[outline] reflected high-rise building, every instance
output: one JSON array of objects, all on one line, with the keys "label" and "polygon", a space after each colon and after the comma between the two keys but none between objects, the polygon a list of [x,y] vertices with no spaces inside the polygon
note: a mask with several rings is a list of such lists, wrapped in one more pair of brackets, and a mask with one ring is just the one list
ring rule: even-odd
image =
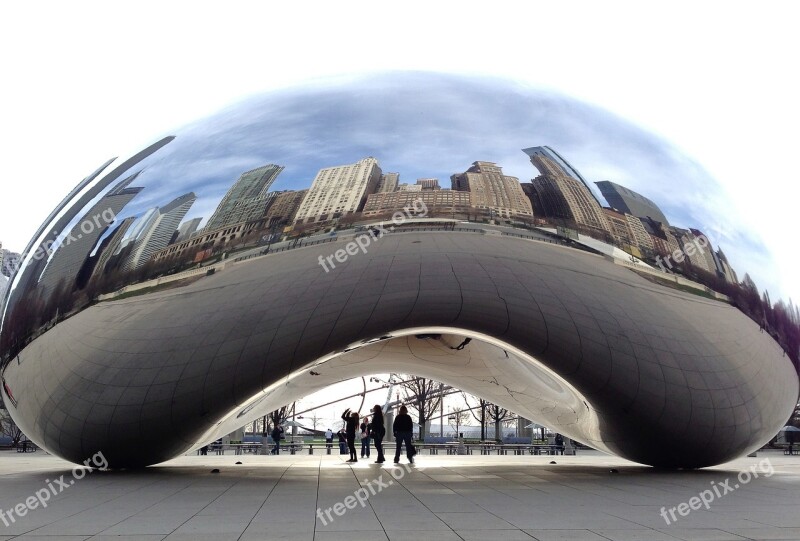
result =
[{"label": "reflected high-rise building", "polygon": [[711,252],[714,254],[718,267],[718,272],[728,283],[733,284],[739,283],[737,274],[730,264],[727,258],[720,247],[716,252]]},{"label": "reflected high-rise building", "polygon": [[376,159],[372,157],[366,157],[353,164],[324,168],[317,173],[311,187],[300,205],[295,220],[297,224],[320,222],[338,218],[361,210],[366,202],[367,195],[374,193],[380,179],[382,172]]},{"label": "reflected high-rise building", "polygon": [[[529,200],[522,189],[519,180],[515,177],[504,175],[501,167],[492,162],[476,161],[466,172],[450,176],[453,190],[470,192],[471,206],[478,209],[486,210],[499,217],[533,217],[533,211]],[[423,187],[426,184],[417,184]]]},{"label": "reflected high-rise building", "polygon": [[140,268],[148,262],[153,254],[167,246],[184,217],[196,200],[196,195],[191,192],[179,197],[163,207],[150,209],[142,221],[141,227],[137,229],[133,249],[125,264],[126,270],[134,270]]},{"label": "reflected high-rise building", "polygon": [[422,190],[441,190],[438,179],[436,178],[421,178],[416,180],[416,184],[422,186]]},{"label": "reflected high-rise building", "polygon": [[527,154],[534,165],[542,175],[548,174],[561,176],[565,176],[579,182],[584,186],[595,201],[600,205],[589,184],[574,166],[573,166],[555,150],[548,146],[538,146],[524,149],[521,150]]},{"label": "reflected high-rise building", "polygon": [[199,228],[199,226],[202,221],[202,217],[199,217],[188,220],[180,225],[177,231],[178,234],[174,242],[177,243],[181,242],[191,237]]},{"label": "reflected high-rise building", "polygon": [[144,188],[130,186],[141,172],[137,172],[119,183],[86,212],[72,228],[55,250],[42,274],[40,281],[46,291],[52,292],[62,279],[69,290],[74,287],[75,278],[93,252],[99,240],[113,222],[122,209],[136,197]]},{"label": "reflected high-rise building", "polygon": [[[717,270],[717,266],[715,262],[713,249],[708,238],[697,230],[680,228],[672,226],[668,228],[678,242],[686,260],[693,266],[711,274],[716,274]],[[687,249],[688,245],[693,245],[693,248]]]},{"label": "reflected high-rise building", "polygon": [[126,237],[129,230],[136,221],[136,217],[128,217],[120,222],[115,228],[101,243],[97,251],[97,260],[94,266],[92,277],[97,277],[105,273],[110,261],[119,254],[119,248]]},{"label": "reflected high-rise building", "polygon": [[671,229],[660,222],[651,218],[639,218],[647,231],[653,243],[653,249],[655,253],[663,257],[671,256],[677,250],[681,250],[681,244],[673,233]]},{"label": "reflected high-rise building", "polygon": [[668,226],[670,226],[665,216],[658,206],[651,200],[634,191],[623,186],[610,181],[601,181],[595,183],[610,206],[616,210],[642,218],[650,217]]},{"label": "reflected high-rise building", "polygon": [[0,274],[8,278],[10,278],[17,267],[21,256],[21,254],[9,251],[9,250],[0,248]]},{"label": "reflected high-rise building", "polygon": [[269,202],[268,191],[280,173],[284,170],[283,166],[272,164],[267,165],[242,173],[223,198],[210,218],[205,228],[207,230],[217,229],[232,224],[243,222],[263,216]]},{"label": "reflected high-rise building", "polygon": [[300,205],[308,192],[308,190],[301,190],[299,191],[286,191],[277,193],[265,216],[266,225],[277,223],[290,223],[294,220]]},{"label": "reflected high-rise building", "polygon": [[384,193],[393,192],[397,190],[399,183],[400,173],[387,172],[382,174],[374,193]]},{"label": "reflected high-rise building", "polygon": [[572,166],[551,148],[545,146],[523,149],[541,175],[531,180],[532,187],[527,191],[534,200],[533,206],[542,211],[545,217],[568,220],[580,225],[611,234],[613,230],[597,200],[584,179]]}]

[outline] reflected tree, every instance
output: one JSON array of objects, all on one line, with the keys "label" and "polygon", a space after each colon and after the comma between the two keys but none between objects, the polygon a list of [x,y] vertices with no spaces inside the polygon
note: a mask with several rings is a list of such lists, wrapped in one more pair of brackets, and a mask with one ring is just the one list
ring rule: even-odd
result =
[{"label": "reflected tree", "polygon": [[442,399],[441,386],[439,382],[430,379],[414,376],[409,376],[400,384],[403,388],[404,392],[404,397],[407,407],[416,412],[420,427],[419,438],[424,441],[426,434],[426,423],[434,417],[436,412],[440,407]]}]

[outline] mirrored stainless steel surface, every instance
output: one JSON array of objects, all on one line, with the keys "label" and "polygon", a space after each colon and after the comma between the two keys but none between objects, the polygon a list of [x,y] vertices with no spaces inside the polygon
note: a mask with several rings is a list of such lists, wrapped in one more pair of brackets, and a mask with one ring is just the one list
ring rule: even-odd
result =
[{"label": "mirrored stainless steel surface", "polygon": [[[22,430],[44,449],[77,463],[101,451],[114,468],[155,464],[207,443],[284,404],[351,377],[397,370],[433,378],[487,399],[579,441],[642,463],[667,467],[700,467],[721,463],[760,447],[785,423],[798,397],[796,370],[774,339],[718,293],[677,273],[702,270],[724,283],[737,280],[721,249],[709,245],[698,221],[708,211],[708,196],[721,188],[663,142],[611,116],[571,100],[500,81],[401,73],[271,93],[187,126],[131,157],[107,163],[70,192],[33,238],[4,298],[0,342],[3,401]],[[651,177],[632,191],[623,186],[638,175]]]}]

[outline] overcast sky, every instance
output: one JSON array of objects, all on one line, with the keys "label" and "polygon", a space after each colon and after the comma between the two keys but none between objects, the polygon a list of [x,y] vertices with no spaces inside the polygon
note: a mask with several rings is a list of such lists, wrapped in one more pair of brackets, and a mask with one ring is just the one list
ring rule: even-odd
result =
[{"label": "overcast sky", "polygon": [[[795,210],[800,192],[795,165],[800,88],[795,68],[800,42],[796,26],[800,9],[793,2],[773,2],[765,6],[732,2],[671,2],[662,4],[613,2],[439,3],[405,2],[391,8],[375,2],[328,3],[275,6],[270,3],[136,2],[128,10],[106,2],[3,5],[0,12],[3,83],[0,90],[2,202],[0,239],[5,247],[20,251],[41,222],[75,184],[110,157],[129,154],[181,126],[265,91],[301,85],[315,87],[314,79],[398,70],[430,71],[512,79],[528,90],[538,89],[575,98],[649,132],[669,150],[671,161],[679,161],[723,190],[693,191],[673,200],[686,200],[688,216],[694,207],[717,209],[709,234],[720,233],[725,252],[737,254],[733,264],[740,273],[749,270],[761,287],[799,300],[800,288],[793,272],[797,264]],[[587,176],[602,175],[625,184],[622,170],[593,171],[574,163]],[[645,194],[656,200],[669,189]]]}]

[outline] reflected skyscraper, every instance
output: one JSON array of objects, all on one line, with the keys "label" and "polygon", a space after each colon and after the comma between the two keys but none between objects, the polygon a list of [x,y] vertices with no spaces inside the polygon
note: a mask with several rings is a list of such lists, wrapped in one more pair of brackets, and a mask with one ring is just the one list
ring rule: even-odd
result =
[{"label": "reflected skyscraper", "polygon": [[397,190],[399,183],[399,178],[401,174],[397,173],[388,172],[381,175],[378,185],[375,190],[375,193],[382,193],[393,192]]},{"label": "reflected skyscraper", "polygon": [[534,200],[534,207],[541,210],[546,217],[567,220],[575,224],[611,234],[613,230],[600,205],[583,178],[567,161],[548,146],[523,149],[541,175],[531,181],[532,187],[529,192]]},{"label": "reflected skyscraper", "polygon": [[376,159],[372,157],[367,157],[353,164],[344,165],[320,169],[299,208],[295,219],[295,223],[310,223],[334,219],[361,210],[365,204],[367,195],[374,192],[380,179],[382,172]]},{"label": "reflected skyscraper", "polygon": [[10,251],[6,249],[0,249],[0,274],[8,278],[11,277],[18,264],[21,255]]},{"label": "reflected skyscraper", "polygon": [[670,226],[665,216],[658,206],[653,201],[630,189],[610,181],[601,181],[595,183],[610,206],[616,210],[642,218],[650,217],[668,226]]},{"label": "reflected skyscraper", "polygon": [[101,243],[97,251],[97,260],[93,270],[93,278],[102,275],[106,270],[108,264],[114,256],[119,254],[119,247],[125,238],[128,231],[136,222],[136,218],[132,217],[128,217],[120,222],[115,228]]},{"label": "reflected skyscraper", "polygon": [[[501,167],[492,162],[476,161],[466,172],[450,176],[453,190],[470,192],[471,206],[479,209],[486,210],[499,217],[533,217],[533,211],[529,200],[523,191],[517,178],[504,175]],[[417,183],[424,188],[426,183]]]},{"label": "reflected skyscraper", "polygon": [[592,197],[600,205],[591,189],[589,184],[579,172],[579,171],[557,152],[549,146],[539,146],[522,149],[529,157],[531,161],[541,174],[549,174],[563,176],[573,179],[582,183]]},{"label": "reflected skyscraper", "polygon": [[199,226],[202,221],[202,217],[198,217],[187,221],[181,224],[177,231],[178,235],[174,242],[178,243],[189,238],[198,230]]},{"label": "reflected skyscraper", "polygon": [[178,197],[164,207],[151,209],[143,223],[134,245],[133,250],[126,263],[126,269],[135,270],[146,264],[155,253],[168,245],[181,221],[196,200],[196,195],[191,192]]},{"label": "reflected skyscraper", "polygon": [[273,164],[267,165],[242,173],[223,198],[210,218],[205,228],[207,230],[214,230],[228,225],[242,222],[263,216],[269,202],[268,191],[285,167]]},{"label": "reflected skyscraper", "polygon": [[122,209],[142,191],[143,187],[129,187],[141,172],[137,172],[121,182],[90,208],[72,228],[52,255],[41,277],[41,282],[46,291],[52,292],[62,279],[66,287],[71,289],[75,284],[74,279],[94,250],[99,240]]}]

